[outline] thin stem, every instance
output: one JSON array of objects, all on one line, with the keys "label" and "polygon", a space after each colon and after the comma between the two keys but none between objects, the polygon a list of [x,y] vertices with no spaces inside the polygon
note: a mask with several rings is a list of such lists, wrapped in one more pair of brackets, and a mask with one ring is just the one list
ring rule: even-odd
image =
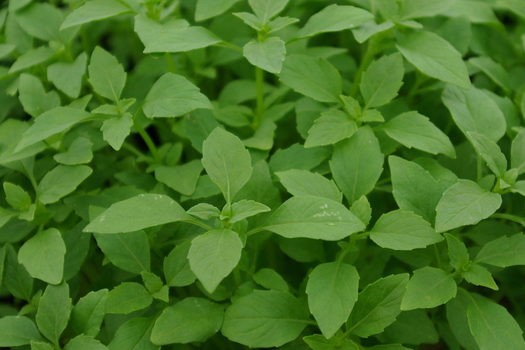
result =
[{"label": "thin stem", "polygon": [[161,162],[161,158],[159,153],[154,143],[149,135],[137,120],[138,112],[139,114],[140,108],[135,115],[133,119],[133,125],[137,131],[141,136],[145,142],[151,153],[156,163],[160,164]]},{"label": "thin stem", "polygon": [[166,52],[164,56],[165,56],[165,58],[168,68],[171,73],[176,74],[176,69],[174,64],[170,53],[168,52]]},{"label": "thin stem", "polygon": [[185,222],[196,225],[197,226],[201,226],[199,227],[205,228],[205,229],[210,231],[214,229],[208,225],[197,220],[190,219],[188,220],[184,220]]},{"label": "thin stem", "polygon": [[257,97],[256,104],[257,102],[256,109],[256,116],[254,122],[254,128],[257,129],[261,124],[264,112],[264,73],[262,69],[258,67],[255,67],[256,83]]},{"label": "thin stem", "polygon": [[525,218],[520,217],[510,214],[498,213],[496,213],[492,215],[491,214],[490,218],[503,219],[512,221],[517,223],[523,226],[525,226]]},{"label": "thin stem", "polygon": [[479,153],[478,152],[477,159],[477,182],[479,183],[482,178],[483,169],[482,164],[482,159]]},{"label": "thin stem", "polygon": [[373,59],[375,54],[375,48],[374,41],[371,40],[368,45],[367,51],[366,52],[357,71],[352,84],[349,95],[355,98],[357,94],[362,75]]},{"label": "thin stem", "polygon": [[243,53],[243,49],[235,45],[225,41],[223,41],[214,45],[217,46],[226,47],[234,50],[238,52]]}]

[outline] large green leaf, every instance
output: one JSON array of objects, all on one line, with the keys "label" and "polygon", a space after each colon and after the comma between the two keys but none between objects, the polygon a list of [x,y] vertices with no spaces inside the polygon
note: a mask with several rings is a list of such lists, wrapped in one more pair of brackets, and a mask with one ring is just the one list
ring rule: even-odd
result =
[{"label": "large green leaf", "polygon": [[36,317],[36,322],[41,333],[47,338],[55,344],[59,344],[59,340],[62,333],[65,329],[68,323],[71,311],[71,300],[69,296],[69,287],[67,283],[63,282],[58,286],[48,285],[43,294],[40,300]]},{"label": "large green leaf", "polygon": [[144,231],[134,231],[136,232],[116,233],[112,235],[96,233],[94,234],[97,244],[109,261],[114,265],[124,270],[132,273],[139,274],[143,271],[150,271],[150,248],[148,238]]},{"label": "large green leaf", "polygon": [[452,274],[448,273],[441,269],[430,267],[425,267],[414,271],[412,278],[408,282],[406,291],[401,304],[401,310],[409,310],[421,308],[432,308],[445,303],[456,296],[457,290],[457,285],[453,278]]},{"label": "large green leaf", "polygon": [[134,282],[124,282],[110,291],[107,297],[105,308],[105,313],[112,314],[127,314],[148,307],[153,301],[152,297],[142,285]]},{"label": "large green leaf", "polygon": [[476,257],[475,262],[480,262],[495,266],[504,267],[518,265],[525,265],[525,236],[521,233],[509,237],[503,236],[486,244],[479,252]]},{"label": "large green leaf", "polygon": [[125,84],[127,75],[122,66],[115,57],[103,49],[97,46],[92,53],[90,63],[88,67],[89,77],[89,81],[93,87],[94,91],[100,95],[117,103],[120,99],[121,94]]},{"label": "large green leaf", "polygon": [[37,341],[42,340],[41,336],[33,322],[27,317],[7,316],[0,319],[0,347],[16,347],[24,345],[28,345],[31,341]]},{"label": "large green leaf", "polygon": [[322,113],[320,118],[316,119],[313,125],[308,132],[308,137],[305,143],[306,148],[335,144],[344,139],[351,137],[358,129],[356,122],[348,117],[345,113],[339,110],[331,110]]},{"label": "large green leaf", "polygon": [[50,171],[43,177],[38,186],[38,198],[41,203],[47,204],[56,202],[61,198],[72,192],[87,178],[92,174],[92,170],[90,167],[83,165],[70,166],[66,165],[60,165]]},{"label": "large green leaf", "polygon": [[252,40],[243,47],[243,54],[251,64],[271,73],[280,73],[285,58],[286,50],[284,41],[276,37],[271,37],[262,41]]},{"label": "large green leaf", "polygon": [[132,12],[130,8],[119,1],[115,0],[95,0],[87,2],[67,16],[59,29],[63,29],[79,25],[86,23],[105,19]]},{"label": "large green leaf", "polygon": [[360,89],[365,101],[365,108],[371,108],[378,107],[384,105],[397,96],[399,90],[403,83],[404,69],[402,56],[398,53],[387,56],[384,56],[370,65],[367,70],[363,73],[360,84]]},{"label": "large green leaf", "polygon": [[90,292],[79,300],[73,309],[71,315],[71,320],[70,322],[72,327],[77,333],[95,337],[98,333],[102,324],[104,317],[105,306],[108,294],[108,289],[101,289],[101,290]]},{"label": "large green leaf", "polygon": [[333,181],[326,178],[319,174],[310,172],[305,170],[289,170],[282,172],[277,172],[276,174],[279,178],[282,184],[288,192],[295,196],[315,196],[330,199],[340,203],[342,200],[342,194]]}]

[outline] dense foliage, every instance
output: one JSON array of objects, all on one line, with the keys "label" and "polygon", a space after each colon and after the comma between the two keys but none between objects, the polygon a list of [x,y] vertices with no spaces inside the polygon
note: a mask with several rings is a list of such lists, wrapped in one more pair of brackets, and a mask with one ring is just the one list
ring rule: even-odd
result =
[{"label": "dense foliage", "polygon": [[525,304],[525,203],[525,60],[525,0],[48,0],[9,0],[0,5],[0,235],[0,347],[37,350],[116,350],[277,348],[304,350],[394,350],[411,349],[524,350]]}]

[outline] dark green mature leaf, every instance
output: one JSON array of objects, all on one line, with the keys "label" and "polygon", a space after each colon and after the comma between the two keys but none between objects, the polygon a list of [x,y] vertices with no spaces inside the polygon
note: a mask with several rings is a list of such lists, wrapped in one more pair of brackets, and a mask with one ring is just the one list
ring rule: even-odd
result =
[{"label": "dark green mature leaf", "polygon": [[91,175],[92,169],[87,166],[81,165],[71,166],[63,165],[59,165],[44,176],[38,186],[38,198],[41,203],[46,204],[57,202],[61,198],[74,191],[85,179]]},{"label": "dark green mature leaf", "polygon": [[48,111],[60,106],[60,99],[58,95],[55,91],[46,92],[40,80],[32,75],[26,74],[20,74],[19,93],[19,98],[25,111],[35,118]]},{"label": "dark green mature leaf", "polygon": [[504,155],[498,145],[482,134],[477,133],[469,131],[467,134],[472,143],[473,143],[474,147],[479,154],[486,162],[490,170],[497,176],[501,178],[507,169],[507,161]]},{"label": "dark green mature leaf", "polygon": [[88,69],[89,73],[89,81],[93,87],[94,91],[100,95],[117,103],[120,99],[121,94],[125,84],[127,75],[122,66],[115,57],[103,49],[97,46],[93,51]]},{"label": "dark green mature leaf", "polygon": [[310,148],[306,148],[302,145],[296,143],[288,148],[276,151],[269,161],[269,165],[271,172],[275,173],[293,169],[302,170],[311,170],[320,164],[330,156],[331,152],[323,147]]},{"label": "dark green mature leaf", "polygon": [[73,63],[63,62],[58,62],[49,66],[47,70],[47,78],[60,90],[72,98],[77,98],[80,93],[82,85],[82,78],[86,70],[87,56],[85,53],[81,53],[75,60]]},{"label": "dark green mature leaf", "polygon": [[279,178],[282,184],[288,192],[295,196],[315,196],[330,199],[340,203],[342,200],[342,194],[333,181],[326,178],[321,175],[304,170],[290,170],[282,172],[277,172],[276,174]]},{"label": "dark green mature leaf", "polygon": [[466,281],[472,284],[479,286],[483,286],[495,290],[499,289],[490,272],[486,268],[479,265],[471,265],[468,271],[463,272],[462,275]]},{"label": "dark green mature leaf", "polygon": [[339,240],[365,228],[364,224],[341,204],[329,199],[310,196],[292,197],[284,203],[283,203],[263,225],[256,230],[269,230],[287,238],[300,238],[298,237],[326,240],[332,241]]},{"label": "dark green mature leaf", "polygon": [[495,266],[504,267],[518,265],[525,265],[525,237],[522,233],[511,236],[512,237],[503,236],[486,244],[477,255],[475,261],[477,263],[481,262],[487,264]]},{"label": "dark green mature leaf", "polygon": [[191,216],[185,212],[181,206],[169,197],[163,195],[153,194],[141,194],[141,195],[113,204],[109,208],[96,218],[84,229],[85,232],[108,233],[114,233],[133,232],[142,229],[178,221],[193,220]]},{"label": "dark green mature leaf", "polygon": [[66,152],[59,153],[55,154],[53,158],[60,164],[69,165],[75,165],[88,163],[92,160],[93,156],[92,149],[93,144],[88,139],[83,137],[79,137],[73,141]]},{"label": "dark green mature leaf", "polygon": [[98,334],[104,318],[104,313],[108,292],[107,288],[89,293],[80,299],[72,310],[70,323],[76,333],[94,337]]},{"label": "dark green mature leaf", "polygon": [[71,27],[94,21],[97,21],[117,16],[123,14],[132,12],[130,8],[117,0],[95,0],[84,3],[85,4],[74,11],[66,17],[60,28],[62,30]]},{"label": "dark green mature leaf", "polygon": [[310,274],[306,288],[310,311],[314,316],[324,336],[328,339],[332,337],[347,320],[353,308],[358,296],[359,276],[355,267],[344,263],[340,261],[318,265]]},{"label": "dark green mature leaf", "polygon": [[70,316],[72,303],[69,294],[69,287],[67,283],[63,282],[58,286],[48,285],[40,300],[36,317],[38,328],[43,335],[55,344],[59,344],[59,340],[62,333],[65,329],[68,323]]},{"label": "dark green mature leaf", "polygon": [[510,78],[508,74],[504,68],[499,64],[495,62],[489,57],[476,57],[470,59],[469,62],[475,66],[480,69],[492,80],[499,85],[504,89],[508,91],[511,89],[509,87],[510,83]]},{"label": "dark green mature leaf", "polygon": [[139,274],[143,271],[150,271],[150,248],[148,238],[144,231],[134,231],[136,232],[117,233],[109,235],[96,233],[94,235],[98,245],[109,261],[116,266],[126,271],[133,273]]},{"label": "dark green mature leaf", "polygon": [[254,292],[235,301],[231,306],[226,309],[222,331],[223,335],[232,341],[237,342],[250,347],[269,347],[280,346],[297,338],[302,331],[307,325],[313,323],[309,319],[302,303],[288,292],[270,291],[265,291],[255,290]]},{"label": "dark green mature leaf", "polygon": [[362,94],[365,100],[365,108],[374,108],[384,105],[397,96],[398,91],[403,83],[404,69],[402,56],[398,53],[389,56],[385,56],[371,64],[363,74],[361,79],[360,88]]},{"label": "dark green mature leaf", "polygon": [[502,200],[499,194],[490,192],[482,188],[474,182],[467,180],[459,180],[459,182],[452,186],[445,192],[436,209],[437,213],[436,220],[436,232],[444,232],[462,226],[475,224],[491,215],[500,207]]},{"label": "dark green mature leaf", "polygon": [[31,300],[33,288],[33,280],[23,265],[19,263],[16,251],[14,249],[10,244],[5,245],[6,251],[6,265],[4,275],[4,285],[13,296],[23,299],[29,302]]},{"label": "dark green mature leaf", "polygon": [[112,314],[127,314],[148,307],[153,301],[152,297],[142,285],[134,282],[125,282],[116,287],[112,290],[108,294],[105,306],[105,313]]},{"label": "dark green mature leaf", "polygon": [[166,282],[166,285],[176,287],[180,287],[192,284],[197,278],[190,268],[188,258],[187,258],[191,245],[191,244],[188,240],[182,244],[174,248],[166,257],[163,265]]},{"label": "dark green mature leaf", "polygon": [[268,289],[280,291],[289,291],[289,287],[288,283],[284,280],[282,276],[272,269],[267,268],[263,268],[256,272],[253,276],[253,280],[258,284]]},{"label": "dark green mature leaf", "polygon": [[447,233],[444,234],[446,238],[448,247],[448,253],[450,261],[450,265],[456,269],[460,269],[468,263],[470,259],[467,249],[464,243],[460,241],[457,237]]},{"label": "dark green mature leaf", "polygon": [[351,138],[338,143],[335,147],[330,166],[334,179],[350,203],[354,202],[364,195],[368,194],[373,189],[383,170],[383,166],[384,158],[378,141],[371,128],[367,126],[362,126]]},{"label": "dark green mature leaf", "polygon": [[444,39],[433,33],[424,31],[414,32],[407,35],[396,44],[397,47],[406,59],[422,72],[429,76],[458,86],[464,89],[469,89],[471,85],[466,66],[461,58],[461,54],[449,43]]},{"label": "dark green mature leaf", "polygon": [[147,318],[137,317],[128,321],[118,328],[112,340],[107,346],[111,350],[158,350],[161,348],[153,344],[150,339],[154,323],[154,317]]},{"label": "dark green mature leaf", "polygon": [[425,267],[415,271],[407,286],[406,292],[403,298],[401,305],[401,310],[409,310],[421,308],[432,308],[440,305],[455,297],[457,290],[457,286],[451,274],[440,269],[429,267]]},{"label": "dark green mature leaf", "polygon": [[41,336],[33,322],[27,317],[7,316],[0,319],[0,347],[15,347],[24,345],[28,345],[32,341],[37,341],[42,340]]},{"label": "dark green mature leaf", "polygon": [[155,178],[159,181],[166,184],[171,188],[184,195],[191,196],[194,192],[201,172],[204,169],[200,160],[194,160],[184,164],[171,167],[161,166],[155,169]]},{"label": "dark green mature leaf", "polygon": [[347,323],[347,330],[363,338],[380,333],[388,326],[394,322],[396,318],[401,312],[400,306],[409,278],[408,274],[399,274],[390,276],[380,279],[369,285],[360,293]]},{"label": "dark green mature leaf", "polygon": [[163,345],[175,343],[183,344],[195,342],[201,342],[205,341],[220,330],[223,320],[224,306],[210,302],[204,299],[191,297],[183,300],[174,305],[164,309],[162,313],[156,321],[151,334],[151,341],[157,345]]}]

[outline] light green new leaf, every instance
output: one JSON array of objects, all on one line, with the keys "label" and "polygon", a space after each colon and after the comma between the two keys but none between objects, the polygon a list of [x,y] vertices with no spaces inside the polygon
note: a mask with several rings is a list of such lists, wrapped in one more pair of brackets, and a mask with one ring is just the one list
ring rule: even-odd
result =
[{"label": "light green new leaf", "polygon": [[490,169],[497,177],[501,178],[507,170],[507,161],[504,155],[498,145],[484,135],[469,131],[467,134],[473,145],[476,150],[479,154],[485,161]]},{"label": "light green new leaf", "polygon": [[457,270],[462,268],[464,266],[469,263],[470,259],[467,249],[464,243],[457,238],[457,237],[452,235],[448,233],[445,233],[445,237],[447,241],[448,249],[448,254],[450,261],[450,265]]},{"label": "light green new leaf", "polygon": [[204,220],[208,220],[213,217],[217,217],[217,218],[221,215],[221,211],[216,207],[213,205],[206,203],[199,203],[188,210],[187,212],[192,215],[200,218]]},{"label": "light green new leaf", "polygon": [[468,282],[475,285],[479,286],[483,286],[497,291],[499,289],[490,272],[486,268],[479,265],[471,265],[468,271],[462,272],[462,277]]},{"label": "light green new leaf", "polygon": [[41,203],[48,204],[56,202],[63,197],[74,191],[85,179],[91,175],[92,169],[87,166],[81,165],[71,166],[63,165],[59,165],[45,175],[40,182],[38,186],[38,198]]},{"label": "light green new leaf", "polygon": [[278,14],[284,9],[287,4],[289,0],[247,0],[250,6],[256,15],[263,25],[267,23],[271,19]]},{"label": "light green new leaf", "polygon": [[286,52],[285,43],[277,37],[271,37],[262,41],[254,40],[247,43],[243,48],[243,54],[251,64],[271,73],[280,73],[281,71]]},{"label": "light green new leaf", "polygon": [[59,231],[53,227],[44,231],[39,232],[23,244],[19,251],[18,256],[19,262],[24,265],[29,273],[33,278],[37,278],[49,284],[58,284],[62,281],[64,266],[64,259],[66,251],[66,247]]},{"label": "light green new leaf", "polygon": [[66,17],[60,28],[61,30],[86,23],[106,19],[128,13],[132,13],[132,10],[119,1],[115,0],[95,0],[86,2],[84,5],[78,8]]},{"label": "light green new leaf", "polygon": [[158,317],[152,330],[151,339],[152,343],[158,345],[175,344],[184,344],[196,342],[204,342],[216,333],[220,329],[223,322],[224,306],[213,303],[205,299],[189,297],[163,310],[162,314]]},{"label": "light green new leaf", "polygon": [[150,271],[150,248],[148,238],[144,231],[134,231],[136,232],[117,233],[109,235],[95,233],[94,235],[98,245],[108,260],[116,266],[124,270],[132,273],[139,274],[143,271]]},{"label": "light green new leaf", "polygon": [[416,112],[412,111],[399,115],[388,122],[382,128],[388,136],[400,143],[409,148],[413,147],[432,154],[436,154],[441,153],[446,155],[451,158],[456,158],[456,153],[454,147],[449,138],[426,117]]},{"label": "light green new leaf", "polygon": [[159,117],[178,117],[200,108],[207,109],[212,109],[213,107],[207,97],[201,93],[199,88],[182,76],[170,73],[166,73],[162,77],[158,79],[148,93],[143,104],[143,110],[145,115],[150,118]]},{"label": "light green new leaf", "polygon": [[202,164],[210,177],[213,181],[221,190],[227,202],[231,203],[236,194],[246,183],[249,179],[252,173],[251,160],[250,154],[244,147],[241,140],[236,136],[228,132],[221,128],[216,128],[203,143],[203,153]]},{"label": "light green new leaf", "polygon": [[73,309],[71,315],[71,320],[70,322],[73,329],[79,334],[84,334],[88,336],[96,337],[99,331],[104,318],[104,312],[108,293],[108,289],[101,289],[101,290],[90,292],[79,300]]},{"label": "light green new leaf", "polygon": [[163,269],[166,281],[166,285],[173,287],[183,287],[192,284],[197,278],[190,268],[188,258],[187,258],[191,245],[190,241],[185,241],[184,243],[176,247],[164,258]]},{"label": "light green new leaf", "polygon": [[507,91],[510,91],[510,77],[505,68],[488,57],[473,57],[468,62],[478,68],[484,73],[495,83]]},{"label": "light green new leaf", "polygon": [[364,224],[347,209],[341,204],[329,199],[310,196],[303,196],[299,197],[293,197],[283,203],[263,225],[256,230],[268,230],[287,238],[307,238],[334,241],[342,239],[365,228]]},{"label": "light green new leaf", "polygon": [[342,82],[338,71],[327,61],[323,58],[315,58],[310,56],[294,54],[287,57],[283,65],[283,68],[280,74],[280,81],[291,88],[300,93],[321,102],[338,103],[339,97],[342,93]]},{"label": "light green new leaf", "polygon": [[226,309],[221,333],[230,340],[254,348],[260,348],[277,347],[296,339],[306,326],[311,323],[302,303],[288,292],[254,290],[251,294],[235,300],[231,306]]},{"label": "light green new leaf", "polygon": [[228,219],[229,223],[234,223],[242,220],[249,217],[257,215],[261,213],[272,211],[269,207],[261,203],[251,200],[243,200],[236,202],[231,205],[231,210],[232,216]]},{"label": "light green new leaf", "polygon": [[401,16],[401,21],[405,21],[410,19],[435,16],[441,13],[447,9],[454,4],[455,0],[442,0],[438,1],[432,0],[405,0],[402,4],[400,16]]},{"label": "light green new leaf", "polygon": [[306,289],[309,307],[311,312],[315,318],[323,335],[328,339],[332,337],[347,320],[358,297],[359,276],[355,267],[339,261],[319,265],[310,273]]},{"label": "light green new leaf", "polygon": [[206,47],[221,42],[221,39],[203,27],[192,26],[181,29],[178,28],[174,29],[168,28],[159,32],[145,47],[144,53],[170,52],[174,53],[181,52],[185,52]]},{"label": "light green new leaf", "polygon": [[12,184],[8,182],[4,182],[3,185],[4,192],[6,197],[5,198],[8,204],[14,208],[21,211],[25,211],[29,210],[32,202],[31,198],[27,192],[19,186]]},{"label": "light green new leaf", "polygon": [[468,322],[473,336],[481,349],[501,350],[512,349],[521,350],[525,349],[525,342],[523,338],[521,328],[512,316],[503,306],[499,305],[493,301],[476,294],[469,294],[470,303],[467,310]]},{"label": "light green new leaf", "polygon": [[324,8],[324,9],[310,17],[305,25],[297,34],[296,38],[301,38],[310,37],[321,33],[341,31],[347,29],[355,28],[375,17],[369,12],[365,10],[351,6],[341,6],[334,4]]},{"label": "light green new leaf", "polygon": [[19,99],[26,112],[35,118],[48,111],[60,106],[60,99],[58,95],[55,91],[46,92],[40,80],[32,75],[26,74],[20,74],[19,93]]},{"label": "light green new leaf", "polygon": [[119,100],[126,81],[126,75],[127,75],[122,66],[115,57],[97,45],[92,54],[88,68],[89,76],[89,81],[96,93],[117,103]]},{"label": "light green new leaf", "polygon": [[350,315],[346,329],[353,334],[355,334],[362,338],[366,338],[372,335],[381,333],[386,327],[393,323],[401,311],[400,306],[409,278],[409,274],[399,274],[382,278],[373,283],[368,285],[363,291],[359,293],[358,299]]},{"label": "light green new leaf", "polygon": [[47,70],[47,78],[60,90],[72,98],[77,98],[80,93],[82,85],[82,78],[86,70],[87,56],[85,52],[82,52],[73,63],[63,62],[58,62],[49,66]]},{"label": "light green new leaf", "polygon": [[423,308],[432,308],[445,303],[456,296],[457,290],[457,286],[451,274],[439,269],[431,267],[425,267],[414,271],[413,277],[409,280],[401,305],[401,310],[409,310]]},{"label": "light green new leaf", "polygon": [[505,236],[501,237],[486,244],[477,255],[475,261],[477,263],[481,262],[487,264],[500,267],[504,267],[518,265],[525,265],[525,236],[521,233],[509,237]]},{"label": "light green new leaf", "polygon": [[203,21],[210,18],[220,15],[228,10],[233,4],[240,0],[198,0],[197,2],[195,16],[195,20],[199,22],[199,21]]},{"label": "light green new leaf", "polygon": [[477,184],[468,180],[459,180],[459,182],[452,186],[444,193],[442,198],[437,206],[436,227],[436,232],[444,232],[462,226],[475,224],[491,215],[500,207],[502,200],[499,194],[490,192],[482,188]]},{"label": "light green new leaf", "polygon": [[258,284],[262,286],[267,289],[275,290],[280,291],[289,291],[289,286],[282,276],[274,270],[269,268],[263,268],[256,272],[253,276],[253,280]]},{"label": "light green new leaf", "polygon": [[370,232],[370,238],[378,245],[384,248],[396,250],[409,250],[423,248],[431,244],[437,243],[443,240],[442,236],[436,233],[429,223],[419,216],[410,212],[405,212],[400,210],[396,210],[383,215],[378,220]]},{"label": "light green new leaf", "polygon": [[11,67],[8,72],[10,74],[18,72],[44,62],[51,58],[55,54],[54,50],[46,46],[42,46],[35,49],[31,49],[26,52],[19,57]]},{"label": "light green new leaf", "polygon": [[64,350],[107,350],[108,348],[97,340],[90,336],[84,335],[79,335],[68,342],[64,348]]},{"label": "light green new leaf", "polygon": [[108,293],[108,294],[105,306],[105,313],[110,314],[127,314],[148,307],[153,301],[152,297],[142,285],[134,282],[125,282],[116,287]]},{"label": "light green new leaf", "polygon": [[407,35],[396,44],[397,47],[404,57],[418,69],[425,74],[429,76],[458,86],[465,89],[469,89],[471,85],[466,66],[462,59],[462,55],[448,42],[444,39],[433,33],[425,31],[413,32]]},{"label": "light green new leaf", "polygon": [[330,110],[326,112],[323,112],[319,118],[315,120],[314,124],[308,132],[308,137],[304,145],[307,148],[327,145],[334,144],[344,139],[349,138],[359,129],[355,121],[353,120],[343,112],[339,110]]},{"label": "light green new leaf", "polygon": [[360,89],[365,101],[365,108],[375,108],[386,104],[396,97],[400,88],[403,84],[403,80],[404,72],[402,54],[396,53],[388,56],[384,56],[371,64],[363,74],[360,83]]},{"label": "light green new leaf", "polygon": [[456,124],[466,135],[468,131],[476,132],[485,136],[496,143],[506,132],[506,122],[503,114],[496,103],[491,99],[482,91],[474,87],[469,90],[464,90],[452,85],[447,85],[442,94],[442,101],[449,110]]},{"label": "light green new leaf", "polygon": [[342,194],[333,181],[328,179],[321,175],[304,170],[294,170],[296,169],[282,172],[277,172],[276,174],[279,178],[281,183],[286,189],[290,193],[294,196],[313,196],[325,198],[341,203],[342,201]]},{"label": "light green new leaf", "polygon": [[108,345],[109,350],[158,350],[161,348],[152,344],[150,339],[154,323],[154,317],[147,318],[139,317],[134,317],[119,327],[110,343]]},{"label": "light green new leaf", "polygon": [[93,159],[93,153],[91,149],[93,145],[90,140],[84,137],[79,137],[73,141],[66,152],[58,153],[53,156],[54,160],[61,164],[68,165],[76,165],[88,163]]},{"label": "light green new leaf", "polygon": [[68,323],[71,311],[72,303],[69,294],[69,287],[67,283],[63,282],[59,285],[48,285],[41,297],[36,315],[36,320],[38,328],[43,335],[55,344],[59,343],[60,336],[65,329]]},{"label": "light green new leaf", "polygon": [[166,196],[155,194],[141,194],[141,195],[113,204],[105,211],[91,222],[84,230],[84,232],[109,233],[113,233],[132,232],[146,228],[173,222],[189,220],[193,220],[178,203]]},{"label": "light green new leaf", "polygon": [[224,229],[210,231],[203,235],[199,236],[192,241],[191,247],[188,256],[190,267],[204,287],[209,293],[213,293],[221,281],[230,274],[232,270],[236,267],[241,257],[241,253],[243,245],[237,233],[230,230]]},{"label": "light green new leaf", "polygon": [[133,118],[130,113],[126,113],[122,116],[118,117],[113,117],[104,121],[102,126],[100,130],[103,132],[103,139],[107,141],[114,150],[119,151],[127,136],[130,134],[131,128],[133,125]]},{"label": "light green new leaf", "polygon": [[189,196],[194,193],[201,171],[204,169],[200,160],[193,160],[182,165],[173,166],[169,167],[165,166],[161,166],[155,169],[155,178],[159,181],[165,184],[176,191],[184,195]]},{"label": "light green new leaf", "polygon": [[11,316],[6,316],[0,319],[0,347],[15,347],[24,345],[28,345],[32,341],[37,341],[42,340],[41,336],[33,322],[29,319],[25,317]]},{"label": "light green new leaf", "polygon": [[378,140],[369,126],[363,126],[350,138],[338,143],[335,147],[330,166],[335,182],[343,192],[350,204],[372,191],[383,170],[384,157],[381,151]]},{"label": "light green new leaf", "polygon": [[15,153],[20,151],[29,146],[30,146],[51,136],[62,132],[68,129],[77,123],[87,120],[93,116],[90,113],[77,109],[69,107],[57,107],[42,114],[37,118],[35,119],[35,123],[26,131],[24,133],[22,138],[15,149]]},{"label": "light green new leaf", "polygon": [[511,153],[511,167],[517,169],[519,174],[525,173],[525,130],[521,130],[512,142]]}]

